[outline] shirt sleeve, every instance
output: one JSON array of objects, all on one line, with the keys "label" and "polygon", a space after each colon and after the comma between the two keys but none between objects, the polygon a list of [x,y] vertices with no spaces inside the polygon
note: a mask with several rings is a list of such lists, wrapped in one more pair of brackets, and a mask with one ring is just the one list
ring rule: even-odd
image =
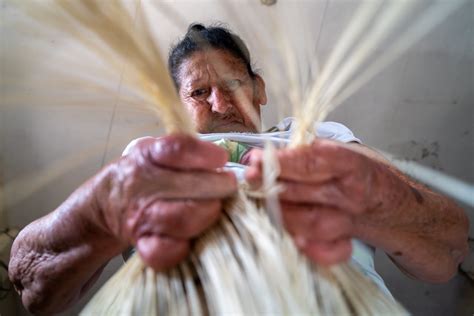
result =
[{"label": "shirt sleeve", "polygon": [[353,142],[362,143],[361,140],[354,136],[353,132],[343,124],[335,122],[327,121],[328,122],[323,122],[316,124],[315,129],[316,136],[322,138],[334,140],[346,143]]}]

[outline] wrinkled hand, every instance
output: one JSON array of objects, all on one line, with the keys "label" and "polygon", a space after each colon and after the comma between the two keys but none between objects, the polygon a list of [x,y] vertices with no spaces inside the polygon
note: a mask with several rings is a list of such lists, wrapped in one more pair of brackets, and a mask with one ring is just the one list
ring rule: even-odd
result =
[{"label": "wrinkled hand", "polygon": [[[310,145],[293,149],[283,149],[278,151],[278,159],[281,169],[278,182],[283,185],[283,191],[280,195],[283,222],[287,230],[293,237],[298,248],[311,259],[320,264],[329,265],[347,260],[351,254],[351,239],[354,233],[354,223],[357,217],[374,208],[376,203],[371,194],[371,189],[374,185],[377,164],[367,157],[351,150],[339,143],[327,140],[316,140]],[[251,164],[246,173],[246,180],[254,186],[260,186],[262,174],[262,150],[253,150],[251,154]]]},{"label": "wrinkled hand", "polygon": [[164,269],[173,266],[185,258],[189,251],[190,241],[217,221],[221,211],[223,198],[227,197],[237,190],[236,180],[232,173],[216,170],[224,165],[227,160],[227,153],[222,149],[210,143],[200,141],[191,137],[182,135],[173,135],[157,139],[151,137],[140,141],[128,155],[109,167],[108,174],[108,185],[97,195],[106,224],[112,233],[123,242],[134,244],[144,261],[156,270]]}]

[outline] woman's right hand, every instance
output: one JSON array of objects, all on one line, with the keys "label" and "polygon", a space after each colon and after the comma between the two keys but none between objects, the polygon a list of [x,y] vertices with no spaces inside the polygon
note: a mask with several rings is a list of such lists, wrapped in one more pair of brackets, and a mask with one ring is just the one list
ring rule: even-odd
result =
[{"label": "woman's right hand", "polygon": [[172,135],[161,138],[145,138],[139,141],[129,154],[105,168],[106,176],[95,192],[95,198],[106,228],[114,236],[123,244],[133,244],[146,264],[157,270],[165,269],[178,263],[185,258],[189,251],[190,240],[200,234],[218,220],[222,209],[222,200],[237,191],[237,183],[233,173],[217,170],[224,166],[227,160],[226,151],[211,143],[201,141],[190,136],[180,135]]}]

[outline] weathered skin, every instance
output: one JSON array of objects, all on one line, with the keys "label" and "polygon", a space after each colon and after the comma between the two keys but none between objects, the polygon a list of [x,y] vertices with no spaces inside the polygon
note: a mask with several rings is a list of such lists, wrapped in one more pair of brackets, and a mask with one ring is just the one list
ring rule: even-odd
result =
[{"label": "weathered skin", "polygon": [[74,192],[58,209],[46,216],[35,221],[23,229],[13,245],[9,271],[10,278],[21,296],[24,305],[32,312],[50,313],[64,310],[79,298],[95,281],[108,260],[124,251],[131,244],[136,245],[138,251],[147,264],[158,270],[172,266],[185,258],[189,250],[190,239],[201,233],[215,222],[220,215],[222,199],[229,196],[237,190],[234,174],[216,170],[224,165],[227,159],[227,153],[217,146],[182,135],[173,135],[160,139],[146,138],[128,155],[109,165]]},{"label": "weathered skin", "polygon": [[180,68],[180,75],[181,81],[179,93],[184,105],[190,114],[198,132],[203,133],[232,132],[260,132],[260,106],[266,104],[267,100],[264,81],[259,75],[252,79],[243,63],[231,54],[221,50],[209,50],[194,53],[183,62]]},{"label": "weathered skin", "polygon": [[[74,192],[57,210],[27,226],[19,235],[13,246],[9,273],[27,308],[34,312],[50,313],[63,310],[75,302],[96,280],[105,264],[131,244],[135,245],[143,259],[155,269],[164,269],[174,265],[184,258],[189,250],[189,241],[214,223],[219,216],[222,199],[236,191],[236,182],[233,175],[215,169],[224,166],[227,156],[221,148],[186,137],[174,135],[160,139],[148,138],[141,142],[130,155],[109,165]],[[408,274],[425,281],[438,282],[446,281],[455,274],[459,263],[467,252],[468,220],[463,211],[450,200],[410,180],[381,159],[374,151],[357,144],[346,145],[328,140],[317,140],[309,146],[279,150],[278,157],[281,167],[280,180],[286,188],[281,197],[284,223],[302,252],[315,262],[329,264],[347,260],[351,253],[350,238],[358,238],[387,252],[397,265]],[[244,64],[225,51],[211,50],[192,54],[180,67],[181,87],[179,93],[199,132],[258,132],[260,115],[259,107],[266,103],[265,84],[260,76],[250,78]],[[256,186],[261,180],[261,151],[256,150],[250,153],[250,168],[247,172],[247,179]]]},{"label": "weathered skin", "polygon": [[[280,180],[286,188],[281,197],[284,223],[301,250],[317,263],[331,264],[347,260],[351,253],[351,238],[358,238],[387,252],[397,265],[408,274],[425,281],[440,282],[448,280],[456,273],[458,265],[467,253],[468,220],[463,210],[450,200],[410,180],[390,165],[379,155],[367,147],[356,144],[347,145],[327,140],[317,140],[312,145],[296,149],[279,150],[279,159],[281,170]],[[259,114],[259,106],[266,103],[265,85],[261,76],[249,81],[244,64],[227,52],[218,50],[193,53],[182,65],[180,96],[192,116],[198,130],[202,132],[223,132],[231,130],[255,132],[255,127],[248,115],[252,109]],[[261,175],[261,151],[255,149],[250,156],[252,167],[247,170],[247,180],[258,185]],[[243,82],[238,91],[229,91],[222,86],[222,82],[228,79]],[[233,123],[234,118],[238,124],[221,124],[229,121]]]},{"label": "weathered skin", "polygon": [[[411,181],[384,161],[368,148],[357,144],[346,145],[327,140],[316,140],[310,145],[295,149],[283,149],[278,152],[278,158],[281,168],[279,180],[285,189],[280,195],[284,223],[288,231],[294,236],[297,245],[310,259],[323,264],[332,264],[349,259],[351,252],[350,238],[357,238],[385,251],[404,272],[418,279],[431,282],[446,282],[457,272],[457,267],[468,252],[468,220],[463,210],[450,200],[422,186]],[[247,180],[255,185],[261,183],[262,169],[262,151],[256,149],[251,154],[251,166],[246,173]]]}]

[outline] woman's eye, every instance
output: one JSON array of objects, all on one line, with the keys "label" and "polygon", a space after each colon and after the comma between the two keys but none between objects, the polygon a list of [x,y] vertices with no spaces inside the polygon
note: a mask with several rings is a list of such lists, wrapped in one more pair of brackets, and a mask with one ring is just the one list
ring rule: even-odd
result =
[{"label": "woman's eye", "polygon": [[233,91],[239,88],[241,84],[241,81],[237,79],[226,80],[226,85],[229,90]]},{"label": "woman's eye", "polygon": [[191,95],[193,97],[202,97],[206,95],[208,90],[204,88],[200,88],[202,89],[197,89],[192,92]]}]

